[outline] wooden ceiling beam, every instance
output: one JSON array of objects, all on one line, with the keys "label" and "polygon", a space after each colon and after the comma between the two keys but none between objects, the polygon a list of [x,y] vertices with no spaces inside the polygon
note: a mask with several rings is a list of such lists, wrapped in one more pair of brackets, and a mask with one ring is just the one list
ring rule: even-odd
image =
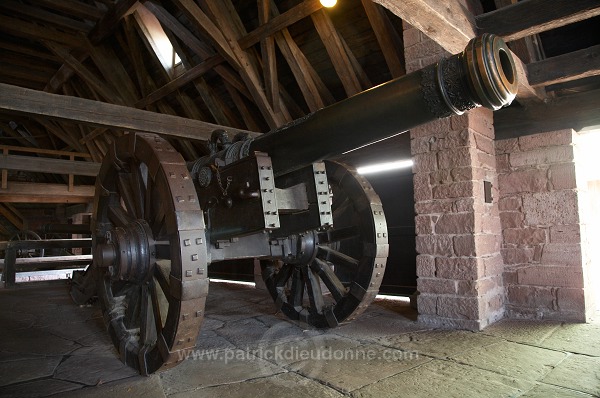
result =
[{"label": "wooden ceiling beam", "polygon": [[203,62],[187,70],[182,74],[135,103],[135,107],[140,108],[144,108],[153,103],[161,99],[212,70],[216,66],[220,64],[225,60],[221,55],[214,55]]},{"label": "wooden ceiling beam", "polygon": [[447,1],[431,0],[374,0],[374,2],[380,4],[405,21],[420,30],[450,53],[455,54],[463,50],[471,38],[476,37],[477,33],[475,16],[458,1],[454,0]]},{"label": "wooden ceiling beam", "polygon": [[384,8],[370,0],[362,0],[362,4],[380,47],[387,65],[393,78],[402,77],[406,72],[403,56],[404,47],[403,41],[386,14]]},{"label": "wooden ceiling beam", "polygon": [[0,157],[0,169],[13,170],[18,170],[32,172],[58,174],[68,174],[88,176],[97,176],[101,164],[84,161],[69,160],[19,155],[6,155]]},{"label": "wooden ceiling beam", "polygon": [[511,107],[494,112],[494,120],[496,139],[515,138],[521,136],[565,129],[573,129],[577,131],[589,127],[600,126],[600,90],[593,90],[554,99],[547,103],[543,103],[522,107]]},{"label": "wooden ceiling beam", "polygon": [[95,21],[99,20],[104,15],[104,11],[98,8],[85,3],[85,2],[74,0],[35,0],[38,5],[46,6],[51,9],[59,10],[68,15],[71,15],[80,18]]},{"label": "wooden ceiling beam", "polygon": [[95,25],[88,35],[88,38],[93,45],[98,45],[102,41],[115,32],[119,24],[119,22],[137,6],[139,0],[122,0],[117,2],[106,11],[103,16]]},{"label": "wooden ceiling beam", "polygon": [[29,39],[36,41],[45,40],[55,42],[67,46],[72,49],[76,48],[80,48],[84,45],[81,39],[74,35],[38,25],[19,19],[0,15],[0,30],[10,34],[14,36]]},{"label": "wooden ceiling beam", "polygon": [[238,131],[246,132],[253,136],[259,135],[258,133],[235,129],[228,127],[170,115],[165,115],[133,108],[73,97],[53,94],[2,84],[0,84],[0,110],[10,111],[16,113],[42,116],[59,120],[67,120],[88,125],[128,130],[154,133],[168,136],[193,139],[208,140],[215,129],[226,129],[234,133]]},{"label": "wooden ceiling beam", "polygon": [[353,55],[347,53],[341,41],[341,39],[331,20],[323,10],[319,10],[311,15],[312,20],[319,36],[324,44],[329,57],[344,88],[347,98],[362,91],[362,87],[357,75],[354,70],[353,65],[350,59]]},{"label": "wooden ceiling beam", "polygon": [[272,18],[267,22],[261,25],[256,29],[239,39],[238,44],[242,49],[246,49],[260,42],[262,39],[270,36],[309,16],[324,7],[319,0],[305,0],[296,6],[285,12]]},{"label": "wooden ceiling beam", "polygon": [[62,59],[65,63],[71,69],[95,91],[104,99],[109,102],[117,104],[124,104],[124,101],[111,89],[109,85],[98,76],[92,72],[74,57],[71,54],[68,50],[50,42],[44,42],[45,46]]},{"label": "wooden ceiling beam", "polygon": [[555,0],[551,1],[543,0],[524,0],[517,3],[476,17],[476,23],[480,32],[493,33],[503,37],[507,41],[511,41],[553,29],[596,16],[600,14],[600,3],[596,0]]},{"label": "wooden ceiling beam", "polygon": [[10,182],[6,189],[0,189],[0,202],[9,203],[90,203],[94,201],[95,186],[79,185],[73,186],[71,191],[69,191],[69,186],[65,184],[26,183],[14,182]]},{"label": "wooden ceiling beam", "polygon": [[[260,42],[263,70],[263,79],[265,83],[265,91],[269,102],[273,108],[274,111],[279,111],[279,86],[277,68],[277,62],[275,49],[275,41],[273,36],[269,36],[261,38]],[[267,23],[271,17],[271,0],[258,0],[258,15],[259,23],[261,26]]]},{"label": "wooden ceiling beam", "polygon": [[92,27],[86,23],[47,11],[39,7],[34,7],[12,0],[4,0],[0,2],[0,9],[4,9],[42,22],[51,24],[62,29],[68,29],[77,32],[88,32]]},{"label": "wooden ceiling beam", "polygon": [[588,48],[549,58],[527,65],[530,84],[534,86],[544,86],[576,80],[588,77],[600,75],[600,45],[596,45]]},{"label": "wooden ceiling beam", "polygon": [[0,203],[0,215],[4,216],[12,225],[16,227],[17,230],[24,230],[24,223],[23,218],[13,212],[11,209],[15,209],[12,206],[8,207],[8,203]]}]

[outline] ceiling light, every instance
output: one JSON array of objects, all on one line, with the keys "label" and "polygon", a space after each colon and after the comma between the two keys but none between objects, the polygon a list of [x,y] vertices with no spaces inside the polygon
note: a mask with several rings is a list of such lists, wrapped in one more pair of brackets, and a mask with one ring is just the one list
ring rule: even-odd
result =
[{"label": "ceiling light", "polygon": [[320,0],[320,3],[325,7],[330,8],[336,5],[337,1],[338,0]]},{"label": "ceiling light", "polygon": [[367,174],[371,174],[380,172],[393,170],[410,167],[414,164],[412,160],[402,160],[398,161],[383,163],[367,166],[357,168],[357,172],[362,175]]}]

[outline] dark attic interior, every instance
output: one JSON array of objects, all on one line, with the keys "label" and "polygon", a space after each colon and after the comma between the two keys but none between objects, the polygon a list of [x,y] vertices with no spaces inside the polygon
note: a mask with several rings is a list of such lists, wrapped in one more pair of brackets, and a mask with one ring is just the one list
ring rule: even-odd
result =
[{"label": "dark attic interior", "polygon": [[279,397],[599,397],[600,385],[600,166],[600,0],[1,0],[0,11],[0,396]]}]

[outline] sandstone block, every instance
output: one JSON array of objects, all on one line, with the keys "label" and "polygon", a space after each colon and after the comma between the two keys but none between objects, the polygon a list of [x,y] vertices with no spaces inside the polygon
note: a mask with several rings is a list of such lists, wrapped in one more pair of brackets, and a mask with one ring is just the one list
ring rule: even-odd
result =
[{"label": "sandstone block", "polygon": [[575,165],[574,163],[565,163],[551,166],[549,171],[550,181],[554,190],[573,189],[577,188]]},{"label": "sandstone block", "polygon": [[454,236],[453,239],[454,247],[454,251],[457,256],[461,256],[470,257],[477,256],[477,253],[475,241],[475,237],[472,235],[461,235],[459,236]]},{"label": "sandstone block", "polygon": [[501,154],[508,154],[520,151],[517,138],[510,138],[512,139],[497,140],[495,143],[496,154],[500,155]]},{"label": "sandstone block", "polygon": [[436,200],[434,201],[423,201],[415,203],[415,210],[416,214],[430,214],[445,213],[453,211],[453,200]]},{"label": "sandstone block", "polygon": [[416,236],[416,249],[419,254],[423,254],[443,256],[450,256],[454,255],[453,250],[452,238],[448,236],[442,235],[427,235],[423,236]]},{"label": "sandstone block", "polygon": [[550,227],[550,243],[581,243],[581,227],[578,223],[573,225],[558,225]]},{"label": "sandstone block", "polygon": [[583,288],[583,278],[582,271],[574,267],[564,266],[551,266],[535,265],[530,267],[520,268],[517,272],[518,281],[519,285],[526,285],[552,287],[564,287]]},{"label": "sandstone block", "polygon": [[569,244],[551,243],[543,246],[541,258],[541,263],[545,265],[557,265],[577,267],[581,267],[582,261],[581,244]]},{"label": "sandstone block", "polygon": [[558,288],[557,291],[557,295],[558,309],[561,311],[569,311],[580,312],[581,314],[585,314],[585,297],[584,290],[579,288]]},{"label": "sandstone block", "polygon": [[573,141],[573,130],[569,129],[556,131],[519,137],[519,145],[522,151],[526,151],[542,147],[559,146],[563,146],[570,145]]},{"label": "sandstone block", "polygon": [[523,226],[525,217],[523,213],[514,211],[503,211],[499,213],[502,228],[519,228]]},{"label": "sandstone block", "polygon": [[523,195],[523,210],[525,214],[525,223],[530,226],[553,225],[565,225],[576,224],[579,222],[577,192],[570,190],[562,190],[564,191],[544,192]]},{"label": "sandstone block", "polygon": [[534,256],[534,248],[502,248],[500,251],[505,265],[525,264],[531,262]]},{"label": "sandstone block", "polygon": [[417,286],[418,290],[421,294],[425,293],[436,294],[456,294],[456,283],[454,280],[435,278],[417,278]]},{"label": "sandstone block", "polygon": [[515,210],[520,210],[522,205],[522,201],[520,196],[514,195],[516,196],[509,196],[501,198],[498,202],[498,206],[500,211]]},{"label": "sandstone block", "polygon": [[469,147],[460,147],[462,148],[448,149],[443,151],[438,154],[438,163],[440,169],[450,169],[463,166],[471,166],[472,158],[474,154],[473,149]]},{"label": "sandstone block", "polygon": [[417,154],[413,156],[413,173],[426,173],[438,170],[437,155],[434,153],[423,153],[421,154]]},{"label": "sandstone block", "polygon": [[437,296],[435,295],[426,294],[420,293],[417,298],[417,305],[419,314],[426,314],[435,315],[437,311]]},{"label": "sandstone block", "polygon": [[495,155],[494,141],[487,136],[478,133],[474,133],[474,137],[475,143],[477,149],[491,155]]},{"label": "sandstone block", "polygon": [[541,308],[551,310],[556,309],[556,304],[555,289],[547,287],[523,286],[509,286],[507,289],[507,298],[509,303],[523,307],[539,309]]},{"label": "sandstone block", "polygon": [[515,171],[505,174],[499,175],[499,186],[503,196],[523,192],[541,192],[547,190],[547,171],[542,169],[529,169],[531,170]]},{"label": "sandstone block", "polygon": [[437,305],[437,314],[444,317],[459,319],[480,319],[480,302],[478,298],[466,297],[460,297],[442,296],[438,298]]},{"label": "sandstone block", "polygon": [[415,216],[415,230],[418,235],[427,235],[433,233],[433,225],[435,225],[435,220],[437,220],[438,216],[420,215]]},{"label": "sandstone block", "polygon": [[547,164],[555,164],[559,163],[572,162],[574,158],[574,151],[572,146],[557,146],[553,147],[550,147],[523,152],[512,153],[509,157],[511,167],[537,166]]},{"label": "sandstone block", "polygon": [[440,278],[466,280],[475,280],[479,278],[483,271],[483,265],[478,259],[473,257],[469,258],[451,258],[439,257],[435,259],[436,267],[436,275]]},{"label": "sandstone block", "polygon": [[503,234],[504,242],[508,244],[523,245],[529,246],[541,244],[546,243],[547,239],[546,229],[538,228],[521,228],[517,229],[504,229]]},{"label": "sandstone block", "polygon": [[433,197],[437,199],[458,198],[469,197],[473,196],[473,190],[474,185],[472,181],[466,181],[462,182],[458,182],[450,184],[433,187]]},{"label": "sandstone block", "polygon": [[422,137],[427,137],[438,134],[447,132],[451,130],[449,117],[442,119],[437,119],[433,121],[420,126],[418,126],[410,130],[410,135],[411,139]]},{"label": "sandstone block", "polygon": [[418,255],[416,259],[416,274],[419,278],[422,277],[436,277],[436,272],[435,257],[427,255]]},{"label": "sandstone block", "polygon": [[440,234],[469,234],[474,232],[474,221],[475,215],[472,213],[452,213],[450,214],[445,214],[441,215],[435,224],[435,233]]},{"label": "sandstone block", "polygon": [[423,39],[422,34],[418,29],[414,28],[410,28],[403,31],[403,38],[404,46],[407,47],[420,43]]},{"label": "sandstone block", "polygon": [[509,159],[509,155],[507,154],[499,154],[501,155],[496,155],[496,169],[498,173],[505,173],[510,171],[511,169]]},{"label": "sandstone block", "polygon": [[470,135],[468,129],[464,129],[457,131],[450,131],[443,135],[438,137],[432,137],[430,141],[431,149],[433,151],[440,151],[457,148],[469,146],[470,140]]}]

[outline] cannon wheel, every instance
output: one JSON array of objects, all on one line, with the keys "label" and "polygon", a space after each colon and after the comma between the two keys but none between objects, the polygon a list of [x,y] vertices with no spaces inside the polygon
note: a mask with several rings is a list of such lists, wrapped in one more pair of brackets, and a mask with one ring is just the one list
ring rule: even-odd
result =
[{"label": "cannon wheel", "polygon": [[364,311],[376,296],[383,277],[388,253],[387,228],[381,202],[368,181],[353,170],[341,164],[327,161],[326,167],[332,198],[333,228],[324,230],[315,231],[316,243],[315,257],[307,264],[290,264],[268,261],[261,261],[263,279],[278,308],[289,318],[303,322],[319,328],[334,327],[343,322],[352,320]]},{"label": "cannon wheel", "polygon": [[[43,240],[36,232],[29,230],[21,230],[14,235],[8,240],[13,241],[36,240]],[[28,257],[30,258],[35,257],[44,257],[45,253],[45,249],[41,248],[42,249],[32,249],[28,250],[24,249],[19,249],[17,252],[17,257],[21,258]]]},{"label": "cannon wheel", "polygon": [[206,296],[208,292],[207,255],[204,220],[193,183],[183,159],[166,140],[151,134],[129,134],[118,140],[105,157],[96,184],[93,225],[94,267],[100,301],[107,328],[123,362],[145,374],[168,368],[183,360],[187,352],[195,346],[203,318]]}]

